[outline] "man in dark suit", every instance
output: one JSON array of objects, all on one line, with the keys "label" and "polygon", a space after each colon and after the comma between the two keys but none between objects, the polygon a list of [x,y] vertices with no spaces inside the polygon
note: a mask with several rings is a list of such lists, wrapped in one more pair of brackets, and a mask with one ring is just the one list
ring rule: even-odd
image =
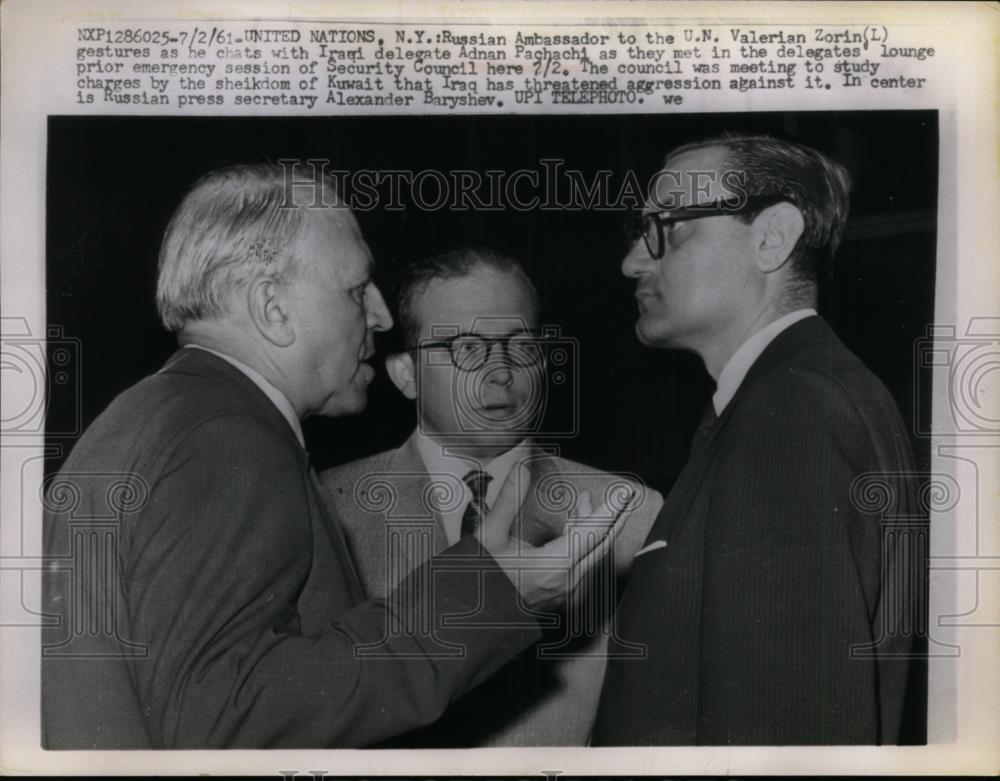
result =
[{"label": "man in dark suit", "polygon": [[[161,319],[182,345],[161,370],[123,393],[92,423],[51,485],[46,496],[44,602],[49,622],[43,636],[43,744],[48,748],[340,747],[370,744],[435,720],[449,703],[540,636],[536,621],[524,611],[554,606],[567,591],[566,573],[516,572],[522,543],[509,537],[518,497],[515,481],[508,481],[476,534],[435,557],[382,600],[366,601],[337,518],[329,513],[302,439],[300,420],[311,414],[332,416],[356,413],[365,406],[374,333],[391,327],[391,318],[371,277],[372,259],[352,214],[337,201],[336,183],[325,178],[311,187],[292,186],[282,167],[258,164],[212,171],[191,189],[168,226],[160,254],[157,303]],[[482,627],[457,620],[478,608],[477,594],[486,595]],[[582,576],[600,548],[570,574]],[[557,544],[540,552],[569,559]],[[391,631],[420,624],[429,630]]]},{"label": "man in dark suit", "polygon": [[668,156],[643,213],[640,234],[623,262],[623,273],[636,280],[637,334],[645,345],[697,352],[718,385],[685,465],[635,562],[619,607],[617,636],[646,646],[645,659],[612,659],[605,679],[593,737],[593,745],[792,744],[897,743],[911,738],[903,728],[923,575],[919,562],[905,561],[906,548],[855,495],[863,481],[875,475],[892,494],[891,516],[912,518],[920,512],[907,472],[913,471],[907,433],[887,389],[842,344],[815,311],[818,276],[827,270],[849,211],[847,171],[814,149],[765,137],[733,136],[680,147]]},{"label": "man in dark suit", "polygon": [[[396,285],[403,349],[387,357],[387,370],[398,390],[417,404],[417,427],[400,447],[329,470],[320,475],[343,522],[368,595],[379,597],[391,591],[416,566],[460,540],[479,502],[491,507],[509,471],[525,467],[530,475],[530,487],[520,506],[517,536],[537,546],[561,534],[577,499],[592,504],[631,497],[614,549],[619,571],[626,569],[663,502],[659,494],[632,480],[561,458],[554,446],[545,447],[544,409],[547,392],[547,363],[551,342],[541,335],[541,309],[536,289],[518,260],[488,247],[460,246],[415,260],[402,270]],[[457,704],[436,725],[392,744],[416,747],[583,745],[589,736],[605,665],[611,599],[595,581],[580,612],[568,612],[547,634],[546,642],[529,650]],[[392,497],[390,502],[373,501],[372,496]]]}]

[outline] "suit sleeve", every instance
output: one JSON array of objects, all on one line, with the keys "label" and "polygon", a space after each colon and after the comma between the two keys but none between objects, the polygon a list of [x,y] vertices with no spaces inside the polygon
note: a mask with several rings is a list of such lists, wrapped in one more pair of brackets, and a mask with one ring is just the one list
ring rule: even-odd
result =
[{"label": "suit sleeve", "polygon": [[[307,478],[293,449],[275,442],[274,434],[245,416],[223,416],[204,423],[176,445],[151,493],[151,502],[132,528],[124,579],[133,632],[150,649],[147,659],[132,661],[132,676],[155,747],[347,747],[365,745],[430,722],[439,716],[452,698],[539,637],[537,628],[525,626],[511,582],[488,556],[475,572],[440,571],[442,560],[435,557],[403,584],[408,598],[365,602],[330,617],[319,633],[301,634],[296,599],[311,571],[312,533],[308,519]],[[440,627],[441,615],[475,612],[478,589],[470,576],[485,581],[493,629]],[[386,635],[386,626],[416,627],[429,620],[437,621],[435,633]],[[364,658],[355,656],[359,644],[379,645],[384,653]],[[460,655],[442,656],[442,645],[451,642]]]},{"label": "suit sleeve", "polygon": [[699,715],[699,733],[706,743],[782,744],[793,743],[874,743],[878,741],[877,680],[873,661],[852,657],[852,647],[872,642],[871,617],[879,584],[879,523],[857,513],[850,502],[852,481],[873,464],[871,439],[850,399],[823,376],[789,372],[780,383],[764,384],[734,410],[713,472],[705,540]]}]

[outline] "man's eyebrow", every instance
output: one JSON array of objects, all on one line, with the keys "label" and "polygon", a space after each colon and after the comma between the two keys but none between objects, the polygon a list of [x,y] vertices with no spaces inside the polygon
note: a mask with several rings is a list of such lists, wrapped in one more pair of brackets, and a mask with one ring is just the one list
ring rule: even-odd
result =
[{"label": "man's eyebrow", "polygon": [[362,285],[366,285],[372,282],[374,277],[375,266],[374,261],[369,260],[365,267],[359,270],[350,283],[350,287],[357,287]]},{"label": "man's eyebrow", "polygon": [[486,333],[470,331],[460,331],[455,337],[468,336],[473,336],[487,338],[501,338],[518,334],[531,333],[538,331],[538,329],[534,329],[521,324],[508,331],[500,332],[490,332]]},{"label": "man's eyebrow", "polygon": [[363,269],[361,281],[367,284],[371,283],[374,278],[376,268],[375,263],[373,258],[369,257],[364,269]]}]

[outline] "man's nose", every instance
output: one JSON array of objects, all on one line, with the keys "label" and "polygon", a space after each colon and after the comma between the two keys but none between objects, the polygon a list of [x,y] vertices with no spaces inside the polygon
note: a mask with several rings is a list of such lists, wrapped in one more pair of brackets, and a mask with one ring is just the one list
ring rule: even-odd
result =
[{"label": "man's nose", "polygon": [[[512,374],[510,358],[506,344],[498,341],[490,345],[486,364],[488,373],[487,380],[490,384],[505,386],[509,385],[512,381]],[[501,351],[494,361],[494,351]]]},{"label": "man's nose", "polygon": [[373,331],[382,332],[390,329],[393,324],[393,320],[381,292],[376,285],[372,283],[366,297],[367,321],[368,328]]},{"label": "man's nose", "polygon": [[651,257],[643,239],[635,241],[629,251],[623,259],[621,265],[621,270],[624,276],[631,278],[637,278],[644,274],[648,273],[652,270],[656,263]]}]

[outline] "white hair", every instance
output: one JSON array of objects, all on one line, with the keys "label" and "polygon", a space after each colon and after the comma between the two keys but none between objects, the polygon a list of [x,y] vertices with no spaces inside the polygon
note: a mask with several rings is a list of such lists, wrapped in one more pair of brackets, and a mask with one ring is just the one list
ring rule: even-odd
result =
[{"label": "white hair", "polygon": [[[161,320],[167,331],[178,331],[191,321],[217,318],[226,315],[224,303],[229,294],[264,273],[284,284],[294,271],[292,247],[305,217],[305,211],[295,201],[289,170],[279,164],[240,164],[212,171],[197,181],[184,198],[167,227],[159,254],[156,306]],[[322,184],[336,194],[335,181],[324,176]]]}]

